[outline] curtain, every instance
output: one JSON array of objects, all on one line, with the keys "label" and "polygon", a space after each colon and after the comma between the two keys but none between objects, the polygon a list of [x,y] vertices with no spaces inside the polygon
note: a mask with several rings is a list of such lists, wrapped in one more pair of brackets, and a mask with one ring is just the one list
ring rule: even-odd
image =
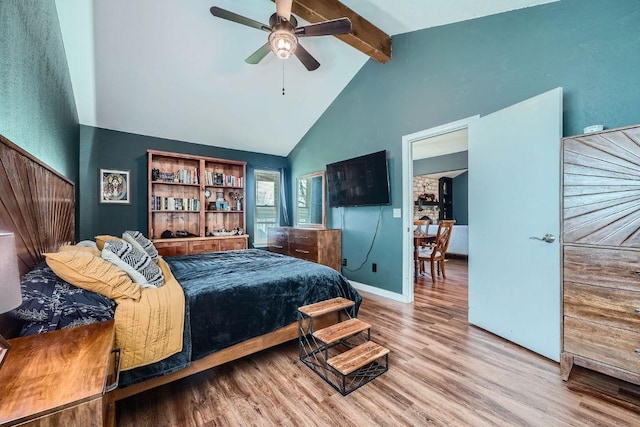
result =
[{"label": "curtain", "polygon": [[288,190],[289,186],[287,184],[287,172],[286,168],[279,168],[280,176],[280,197],[281,219],[281,226],[290,226],[291,224],[287,206],[288,206]]}]

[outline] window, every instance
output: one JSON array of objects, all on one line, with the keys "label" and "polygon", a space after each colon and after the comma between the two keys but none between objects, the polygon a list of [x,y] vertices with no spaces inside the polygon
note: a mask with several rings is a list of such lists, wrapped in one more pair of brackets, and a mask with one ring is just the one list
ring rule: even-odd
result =
[{"label": "window", "polygon": [[254,174],[255,180],[255,193],[254,234],[254,246],[267,246],[267,231],[269,227],[279,226],[280,210],[280,173],[277,171],[255,170]]}]

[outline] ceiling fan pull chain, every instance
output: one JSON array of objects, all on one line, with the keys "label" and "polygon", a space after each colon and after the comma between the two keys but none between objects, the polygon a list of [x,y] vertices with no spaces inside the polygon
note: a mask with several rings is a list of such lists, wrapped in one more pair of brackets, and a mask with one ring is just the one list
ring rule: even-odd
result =
[{"label": "ceiling fan pull chain", "polygon": [[284,97],[285,93],[285,89],[284,74],[284,60],[282,63],[282,94]]}]

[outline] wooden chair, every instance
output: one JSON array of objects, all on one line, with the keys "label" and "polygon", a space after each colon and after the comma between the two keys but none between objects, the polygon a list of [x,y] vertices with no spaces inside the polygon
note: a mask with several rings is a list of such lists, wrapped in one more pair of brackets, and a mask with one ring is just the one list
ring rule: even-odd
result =
[{"label": "wooden chair", "polygon": [[414,269],[416,278],[420,271],[420,262],[418,258],[419,254],[420,244],[425,240],[428,234],[428,230],[429,226],[432,222],[431,220],[424,220],[414,220],[413,225],[414,223]]},{"label": "wooden chair", "polygon": [[433,222],[430,220],[414,220],[413,225],[415,226],[414,230],[414,234],[419,235],[426,235],[428,231],[428,226]]},{"label": "wooden chair", "polygon": [[432,280],[435,284],[436,268],[436,264],[438,267],[438,272],[442,271],[442,277],[446,280],[445,262],[444,264],[446,252],[448,248],[452,230],[455,220],[444,220],[439,223],[435,239],[435,241],[423,248],[420,248],[418,252],[418,259],[421,266],[420,270],[424,272],[424,262],[429,260]]}]

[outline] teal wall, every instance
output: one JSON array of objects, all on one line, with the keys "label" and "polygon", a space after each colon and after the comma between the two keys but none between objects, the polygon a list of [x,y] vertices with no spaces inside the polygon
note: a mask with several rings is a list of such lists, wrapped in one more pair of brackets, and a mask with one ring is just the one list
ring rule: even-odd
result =
[{"label": "teal wall", "polygon": [[[636,0],[563,0],[559,2],[400,35],[393,38],[393,59],[383,66],[370,59],[311,129],[289,156],[292,176],[323,169],[329,163],[384,149],[389,152],[392,205],[382,207],[380,227],[366,267],[356,272],[345,271],[347,278],[398,293],[402,292],[402,220],[392,218],[392,208],[402,208],[401,137],[478,114],[485,115],[560,86],[564,88],[564,135],[580,134],[585,126],[602,123],[608,128],[640,123],[640,85],[637,78],[640,67],[640,3]],[[371,245],[380,207],[328,209],[328,227],[343,228],[343,257],[356,261],[364,259]],[[371,262],[378,263],[378,273],[371,273]]]},{"label": "teal wall", "polygon": [[[253,207],[255,203],[253,173],[254,169],[279,169],[287,166],[287,159],[283,157],[189,143],[85,126],[80,127],[80,157],[79,214],[78,218],[79,228],[79,240],[92,238],[97,235],[106,234],[119,235],[126,230],[138,230],[147,235],[147,161],[146,150],[150,149],[242,161],[247,162],[246,196],[245,201],[247,208],[247,224],[253,224]],[[100,204],[98,195],[99,189],[99,172],[100,168],[130,171],[132,203],[128,205]],[[249,228],[248,232],[251,236],[254,232]]]},{"label": "teal wall", "polygon": [[453,189],[453,217],[456,221],[456,225],[468,225],[468,172],[464,172],[453,179],[452,185]]},{"label": "teal wall", "polygon": [[78,176],[78,151],[79,129],[77,112],[56,8],[54,0],[0,0],[0,133],[13,142],[76,183]]}]

